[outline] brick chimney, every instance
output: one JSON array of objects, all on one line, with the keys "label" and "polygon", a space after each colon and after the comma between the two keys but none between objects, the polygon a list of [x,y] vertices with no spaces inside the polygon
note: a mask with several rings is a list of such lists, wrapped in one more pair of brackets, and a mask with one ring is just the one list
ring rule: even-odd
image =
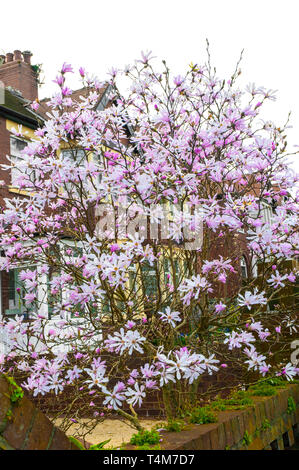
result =
[{"label": "brick chimney", "polygon": [[[0,81],[2,81],[6,87],[10,86],[20,91],[25,99],[33,101],[38,98],[38,89],[37,74],[31,65],[31,51],[24,51],[23,54],[20,50],[16,50],[12,53],[7,53],[4,62],[0,60]],[[5,56],[1,56],[3,60]]]}]

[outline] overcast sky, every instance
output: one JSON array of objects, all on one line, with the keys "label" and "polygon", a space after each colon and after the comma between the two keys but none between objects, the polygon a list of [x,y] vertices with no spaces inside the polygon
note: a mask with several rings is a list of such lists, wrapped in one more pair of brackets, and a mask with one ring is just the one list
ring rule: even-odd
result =
[{"label": "overcast sky", "polygon": [[[253,82],[266,88],[278,90],[277,101],[268,105],[266,117],[279,124],[285,123],[288,112],[292,110],[291,123],[293,128],[288,131],[289,150],[298,150],[294,145],[299,143],[299,62],[298,58],[299,46],[298,18],[299,6],[297,0],[242,0],[179,0],[126,0],[98,1],[86,0],[80,2],[65,0],[40,1],[30,0],[1,3],[0,55],[18,49],[33,52],[32,63],[42,63],[46,83],[40,88],[40,98],[51,95],[56,88],[52,81],[64,61],[71,63],[77,70],[81,65],[91,74],[97,75],[100,80],[107,79],[107,71],[113,67],[122,67],[140,57],[141,50],[152,50],[155,56],[166,61],[175,72],[183,74],[190,62],[202,64],[205,60],[205,38],[209,40],[212,59],[220,78],[228,78],[234,69],[241,50],[244,49],[241,84]],[[73,82],[73,86],[80,87],[79,83]]]}]

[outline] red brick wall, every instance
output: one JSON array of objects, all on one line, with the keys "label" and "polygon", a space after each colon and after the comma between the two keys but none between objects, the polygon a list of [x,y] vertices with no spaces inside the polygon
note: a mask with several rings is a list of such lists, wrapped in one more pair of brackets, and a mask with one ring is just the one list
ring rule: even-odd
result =
[{"label": "red brick wall", "polygon": [[21,91],[24,98],[33,101],[38,97],[38,87],[36,74],[33,70],[30,64],[28,64],[20,60],[14,60],[14,61],[5,63],[0,66],[0,81],[2,81],[6,87],[10,86],[17,89]]},{"label": "red brick wall", "polygon": [[36,408],[34,404],[25,397],[23,397],[17,402],[12,402],[10,398],[12,392],[11,387],[4,376],[0,376],[0,450],[79,450],[69,440],[63,432],[54,426],[51,422],[41,411]]},{"label": "red brick wall", "polygon": [[[292,446],[294,442],[294,432],[298,426],[299,420],[299,385],[290,385],[286,389],[278,391],[277,395],[270,397],[253,397],[255,405],[241,411],[224,411],[218,413],[218,422],[214,424],[207,424],[190,426],[188,430],[177,433],[162,433],[163,440],[161,445],[162,449],[174,450],[282,450],[286,447],[284,440],[288,440],[288,445]],[[292,413],[288,412],[288,397],[292,397],[297,405],[297,408]]]}]

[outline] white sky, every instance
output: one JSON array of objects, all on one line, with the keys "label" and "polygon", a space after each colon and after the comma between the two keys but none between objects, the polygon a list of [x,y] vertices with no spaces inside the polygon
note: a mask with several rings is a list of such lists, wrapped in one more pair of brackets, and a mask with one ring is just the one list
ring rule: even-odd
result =
[{"label": "white sky", "polygon": [[[202,63],[206,60],[205,49],[205,38],[209,40],[212,59],[220,78],[228,78],[234,69],[241,51],[244,47],[240,84],[255,83],[268,89],[278,89],[277,101],[268,105],[266,117],[279,125],[285,122],[288,112],[292,110],[291,123],[293,128],[288,131],[289,151],[295,151],[294,144],[299,144],[299,95],[298,24],[299,2],[295,0],[212,0],[152,0],[148,1],[136,0],[84,1],[56,0],[15,0],[9,7],[9,2],[1,2],[0,55],[17,49],[33,51],[32,63],[42,63],[46,83],[40,90],[40,98],[51,95],[56,86],[52,82],[63,62],[71,63],[77,70],[81,65],[91,74],[97,75],[101,81],[107,78],[107,71],[113,67],[122,67],[138,58],[141,50],[152,50],[154,55],[165,60],[176,73],[184,73],[189,63]],[[297,169],[299,170],[299,156],[295,156]],[[80,87],[79,83],[72,81],[71,86]]]}]

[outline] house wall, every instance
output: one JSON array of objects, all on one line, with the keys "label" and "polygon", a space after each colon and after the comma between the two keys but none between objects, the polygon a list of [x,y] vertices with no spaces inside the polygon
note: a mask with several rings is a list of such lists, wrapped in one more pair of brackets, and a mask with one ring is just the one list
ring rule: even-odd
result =
[{"label": "house wall", "polygon": [[[9,164],[8,160],[6,159],[6,155],[9,155],[10,151],[10,134],[7,128],[6,123],[6,119],[0,115],[0,164]],[[10,197],[8,187],[10,184],[10,172],[3,170],[0,166],[0,180],[4,181],[4,186],[0,185],[0,207],[3,206],[4,201],[2,200],[5,198]]]},{"label": "house wall", "polygon": [[0,64],[0,81],[2,81],[6,87],[10,86],[20,91],[25,99],[32,101],[38,98],[38,86],[37,75],[30,63],[30,58],[20,51],[16,50],[13,54],[8,53],[4,59],[4,63]]}]

